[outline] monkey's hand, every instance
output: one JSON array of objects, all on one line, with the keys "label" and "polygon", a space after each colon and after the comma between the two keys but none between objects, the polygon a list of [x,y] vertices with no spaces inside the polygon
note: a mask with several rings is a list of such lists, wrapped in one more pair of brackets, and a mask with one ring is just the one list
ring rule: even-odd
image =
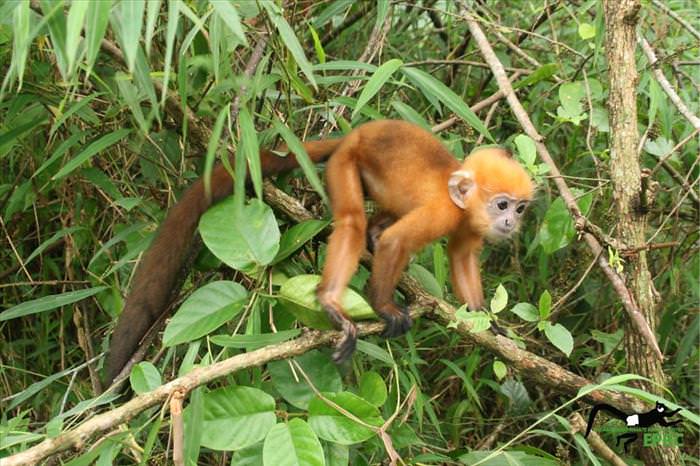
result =
[{"label": "monkey's hand", "polygon": [[405,334],[410,328],[412,324],[412,320],[406,309],[398,306],[393,303],[389,303],[376,310],[381,318],[385,321],[386,325],[382,335],[385,338],[394,338]]}]

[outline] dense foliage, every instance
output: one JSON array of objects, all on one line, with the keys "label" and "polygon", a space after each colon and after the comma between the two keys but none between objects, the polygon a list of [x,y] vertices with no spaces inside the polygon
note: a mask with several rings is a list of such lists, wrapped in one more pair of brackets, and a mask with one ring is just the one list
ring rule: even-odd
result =
[{"label": "dense foliage", "polygon": [[[236,209],[241,197],[217,204],[199,223],[203,247],[163,332],[131,373],[131,390],[141,394],[197,367],[299,336],[304,325],[320,325],[312,294],[323,266],[329,218],[321,168],[308,166],[277,178],[274,185],[302,203],[317,218],[298,223],[264,203],[256,149],[285,142],[293,149],[303,138],[344,132],[368,120],[397,117],[430,128],[457,116],[438,136],[460,160],[476,146],[496,142],[509,146],[538,182],[538,192],[519,235],[512,242],[489,245],[482,256],[489,313],[456,315],[483,331],[494,318],[520,346],[594,382],[627,372],[623,334],[633,330],[617,296],[587,248],[534,147],[503,100],[473,112],[468,107],[500,91],[465,25],[461,3],[450,0],[387,1],[310,0],[288,1],[38,1],[3,2],[0,6],[0,66],[4,77],[0,102],[0,305],[0,457],[12,455],[125,401],[117,395],[97,396],[101,366],[114,322],[121,311],[134,268],[164,216],[183,190],[234,149],[238,171],[250,160],[252,182],[244,209]],[[350,365],[336,367],[327,348],[237,372],[190,392],[186,399],[184,449],[187,464],[378,464],[389,459],[392,447],[409,464],[474,464],[499,449],[486,464],[602,464],[580,434],[572,435],[569,414],[588,410],[550,385],[532,385],[506,363],[433,320],[420,318],[406,337],[387,342],[376,336],[364,337]],[[470,2],[529,115],[576,196],[583,214],[607,236],[617,236],[609,171],[608,68],[605,57],[603,7],[599,1],[521,1]],[[684,407],[680,448],[688,462],[697,463],[700,262],[698,219],[699,137],[664,92],[640,49],[637,122],[644,143],[639,149],[646,193],[647,246],[650,266],[658,301],[657,339],[665,357],[669,405]],[[694,0],[642,3],[639,33],[654,46],[666,75],[692,113],[700,113],[699,40],[665,8],[696,26],[700,16]],[[153,406],[101,439],[60,458],[71,464],[165,464],[173,457],[169,412]],[[424,248],[407,269],[427,291],[454,304],[444,240]],[[363,288],[370,272],[363,265],[354,278],[347,299],[358,315],[369,315]],[[624,277],[635,253],[606,246],[607,261]],[[630,464],[637,460],[618,449]],[[654,397],[635,391],[646,402]]]}]

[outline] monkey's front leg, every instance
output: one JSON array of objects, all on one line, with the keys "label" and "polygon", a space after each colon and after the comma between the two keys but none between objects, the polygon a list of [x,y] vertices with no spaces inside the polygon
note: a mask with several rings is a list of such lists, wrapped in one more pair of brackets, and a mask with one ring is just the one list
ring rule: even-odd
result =
[{"label": "monkey's front leg", "polygon": [[[389,337],[400,336],[408,331],[412,323],[407,311],[394,303],[393,294],[401,274],[408,262],[411,254],[419,249],[429,242],[445,233],[447,228],[435,213],[435,209],[424,207],[415,210],[401,218],[383,232],[379,238],[373,260],[371,277],[369,283],[369,297],[372,307],[387,324],[382,336]],[[426,219],[434,219],[428,223]]]}]

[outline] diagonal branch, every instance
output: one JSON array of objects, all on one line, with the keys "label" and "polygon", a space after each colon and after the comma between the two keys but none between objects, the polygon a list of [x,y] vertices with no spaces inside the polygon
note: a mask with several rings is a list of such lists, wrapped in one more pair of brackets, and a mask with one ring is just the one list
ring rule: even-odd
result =
[{"label": "diagonal branch", "polygon": [[[513,113],[520,123],[526,134],[534,140],[539,155],[550,168],[550,172],[560,194],[577,225],[586,225],[587,221],[580,211],[573,194],[569,189],[566,183],[543,141],[545,140],[537,131],[514,91],[501,62],[497,57],[481,28],[466,4],[462,1],[466,21],[472,36],[478,45],[485,60],[489,65],[497,81],[499,87],[504,93]],[[659,359],[664,359],[654,335],[639,309],[623,279],[610,265],[606,259],[606,254],[601,254],[603,249],[597,238],[583,229],[582,236],[595,256],[599,257],[598,263],[615,290],[635,327]]]}]

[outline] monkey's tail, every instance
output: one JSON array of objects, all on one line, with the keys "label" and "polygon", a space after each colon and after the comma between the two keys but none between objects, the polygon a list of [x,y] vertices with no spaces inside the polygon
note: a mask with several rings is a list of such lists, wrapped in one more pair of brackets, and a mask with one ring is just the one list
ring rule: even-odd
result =
[{"label": "monkey's tail", "polygon": [[[181,198],[170,210],[151,244],[138,265],[132,281],[132,287],[113,333],[106,363],[106,383],[111,384],[135,353],[142,339],[154,323],[167,312],[172,299],[178,294],[189,263],[194,235],[200,218],[211,205],[231,193],[233,189],[233,180],[222,165],[217,165],[212,172],[211,183],[211,199],[207,198],[201,178],[185,191]],[[260,153],[262,170],[265,175],[271,175],[290,170],[298,166],[296,156],[290,153],[285,157],[281,157],[270,151],[265,150]],[[326,160],[340,144],[343,138],[304,142],[304,147],[311,160],[316,163]]]},{"label": "monkey's tail", "polygon": [[598,411],[602,410],[607,412],[617,419],[624,420],[627,418],[627,414],[612,406],[607,404],[597,404],[593,406],[590,412],[588,420],[587,427],[584,437],[588,436],[591,430],[595,420]]}]

